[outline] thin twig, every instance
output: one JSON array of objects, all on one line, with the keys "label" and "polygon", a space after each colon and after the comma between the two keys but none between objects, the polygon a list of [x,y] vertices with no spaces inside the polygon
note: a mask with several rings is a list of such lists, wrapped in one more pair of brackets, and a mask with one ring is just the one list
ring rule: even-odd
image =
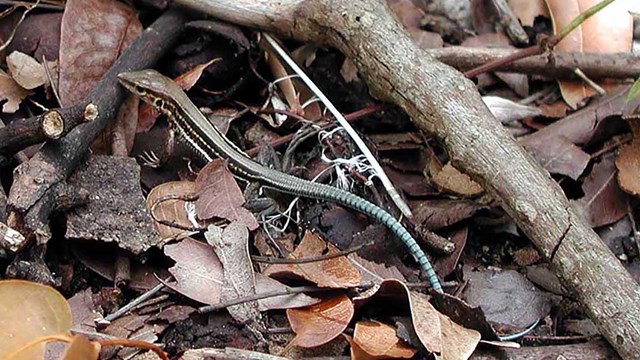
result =
[{"label": "thin twig", "polygon": [[111,314],[104,317],[103,321],[110,322],[118,318],[126,313],[135,307],[139,304],[149,299],[157,293],[166,287],[165,283],[171,280],[170,276],[151,289],[133,300],[115,312]]},{"label": "thin twig", "polygon": [[13,29],[10,35],[0,47],[0,51],[4,51],[9,45],[13,39],[16,33],[17,29],[24,20],[28,14],[30,12],[38,6],[41,0],[37,0],[34,4],[26,8],[26,9],[17,23]]}]

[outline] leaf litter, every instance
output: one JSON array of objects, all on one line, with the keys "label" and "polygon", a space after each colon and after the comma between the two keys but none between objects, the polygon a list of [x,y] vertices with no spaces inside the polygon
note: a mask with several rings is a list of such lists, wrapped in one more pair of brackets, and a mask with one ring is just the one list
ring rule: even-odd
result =
[{"label": "leaf litter", "polygon": [[[73,257],[109,281],[115,281],[122,269],[110,266],[123,258],[112,248],[105,250],[94,243],[111,241],[127,253],[140,255],[130,265],[126,286],[141,292],[156,286],[171,273],[174,278],[166,283],[172,302],[146,306],[153,316],[138,310],[113,322],[104,332],[156,342],[173,327],[204,319],[190,305],[173,305],[174,301],[215,305],[268,292],[281,292],[278,296],[228,306],[227,310],[239,324],[278,314],[275,309],[286,309],[287,321],[295,333],[288,338],[290,346],[314,347],[335,344],[344,351],[344,335],[351,343],[352,358],[411,357],[417,352],[433,352],[448,360],[470,358],[482,336],[489,341],[525,327],[549,314],[549,297],[513,269],[525,267],[532,272],[542,259],[517,229],[507,232],[515,238],[516,248],[500,247],[478,236],[478,228],[503,226],[495,205],[483,195],[483,188],[458,170],[433,141],[415,133],[404,118],[391,116],[394,128],[387,124],[375,130],[400,129],[410,136],[396,142],[391,134],[379,147],[394,181],[409,199],[415,216],[412,222],[433,231],[456,246],[450,255],[434,254],[437,273],[455,282],[472,277],[462,294],[469,304],[455,297],[436,295],[432,298],[404,285],[419,278],[393,247],[365,249],[359,253],[316,262],[266,265],[257,273],[250,255],[256,251],[267,255],[299,260],[330,255],[354,245],[350,238],[388,238],[382,229],[367,227],[365,219],[303,202],[299,209],[317,211],[306,218],[320,217],[318,233],[342,234],[338,248],[310,230],[297,237],[291,226],[283,236],[273,237],[244,206],[245,199],[240,187],[222,161],[201,168],[186,160],[171,180],[150,189],[145,210],[134,165],[123,159],[111,161],[92,155],[88,169],[77,172],[68,184],[88,188],[91,201],[67,212],[65,238],[93,241],[74,246]],[[601,97],[567,116],[566,105],[539,97],[524,105],[523,98],[537,89],[539,79],[521,75],[497,74],[481,81],[494,109],[501,106],[507,125],[517,134],[528,134],[519,140],[560,183],[594,227],[619,224],[634,206],[633,199],[639,192],[635,175],[637,167],[636,109],[630,106],[624,90]],[[59,62],[58,86],[65,106],[80,101],[142,29],[133,8],[118,2],[69,2],[63,14],[37,14],[26,19],[47,17],[61,33],[52,40],[44,25],[17,28],[26,35],[17,37],[7,61],[9,73],[0,73],[0,95],[4,99],[3,112],[20,112],[41,94],[48,80],[43,74],[42,55]],[[237,110],[221,122],[224,132],[240,145],[261,145],[300,125],[289,116],[286,123],[274,123],[275,115],[264,112],[265,108],[289,112],[315,120],[323,118],[320,106],[301,107],[310,95],[298,80],[286,79],[248,100],[245,92],[236,98],[246,103],[211,107],[212,114],[233,109],[251,109],[251,115]],[[294,54],[310,68],[323,72],[320,81],[335,81],[328,86],[339,95],[344,87],[356,94],[363,85],[358,79],[357,69],[346,60],[332,61],[330,51],[302,46]],[[136,103],[129,103],[119,122],[95,149],[121,155],[130,154],[141,133],[163,122],[140,112]],[[198,87],[198,81],[209,82],[206,65],[228,66],[228,57],[223,53],[205,58],[181,60],[193,71],[173,72],[174,78],[182,73],[199,97],[208,90]],[[396,1],[389,4],[416,39],[426,36],[422,20],[427,13],[408,2]],[[86,327],[101,318],[100,309],[91,305],[100,294],[85,291],[70,300]],[[545,18],[544,8],[512,0],[511,4],[527,27]],[[627,226],[608,243],[628,259],[630,269],[637,258],[621,238],[629,237],[633,227]],[[67,356],[95,356],[96,343],[75,337]],[[467,41],[485,47],[508,46],[508,40],[488,27],[488,34]],[[221,37],[245,51],[250,40],[235,28],[220,27]],[[489,263],[474,249],[489,245],[506,253],[493,258],[512,259],[513,263]],[[562,92],[570,106],[579,106],[588,90],[582,83],[572,96],[563,83]],[[271,54],[270,77],[287,77],[288,68]],[[290,293],[300,285],[314,284],[324,291],[318,296]],[[371,98],[364,94],[344,96],[343,102],[358,109]],[[384,312],[394,309],[408,320],[408,329],[390,320]],[[187,235],[207,227],[207,243]],[[194,44],[183,44],[177,53],[190,54],[199,51]],[[438,47],[450,39],[435,33],[430,47]],[[587,48],[589,23],[585,23],[580,52]],[[381,313],[373,305],[376,300],[385,304]],[[317,156],[311,151],[303,150],[301,158]],[[101,297],[104,305],[119,295]],[[399,337],[400,330],[412,332],[416,335]],[[94,245],[100,256],[86,254]],[[366,318],[354,309],[372,311]],[[612,138],[628,132],[629,127],[633,136]],[[242,131],[249,129],[256,134],[242,136]],[[620,147],[617,156],[605,154]],[[147,257],[161,260],[149,265]],[[268,122],[255,122],[266,115]],[[555,9],[553,20],[560,20]],[[618,39],[626,40],[627,31]]]}]

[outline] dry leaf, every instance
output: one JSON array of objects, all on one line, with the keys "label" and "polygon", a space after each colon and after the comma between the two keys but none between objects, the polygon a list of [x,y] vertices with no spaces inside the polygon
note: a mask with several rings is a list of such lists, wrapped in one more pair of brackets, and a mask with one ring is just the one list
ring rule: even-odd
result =
[{"label": "dry leaf", "polygon": [[[282,295],[258,300],[259,310],[262,312],[269,310],[282,309],[297,308],[311,305],[319,303],[322,300],[311,297],[303,293],[298,293],[296,294]],[[256,273],[256,293],[260,294],[263,293],[276,291],[283,292],[291,288],[275,280],[260,273]]]},{"label": "dry leaf", "polygon": [[[18,51],[13,51],[6,59],[8,68],[14,80],[22,87],[29,90],[36,88],[48,82],[44,65],[39,63],[36,59],[28,55]],[[56,62],[49,62],[50,71],[52,71]]]},{"label": "dry leaf", "polygon": [[526,118],[541,115],[541,111],[539,108],[520,104],[504,98],[496,96],[483,96],[482,99],[492,113],[502,124],[506,124]]},{"label": "dry leaf", "polygon": [[277,82],[277,85],[286,100],[289,107],[289,111],[296,114],[304,114],[304,110],[301,105],[299,94],[294,83],[291,78],[287,78],[289,75],[284,65],[280,61],[277,55],[270,50],[266,50],[265,54],[267,62],[273,75],[274,79],[284,79]]},{"label": "dry leaf", "polygon": [[[196,183],[188,181],[175,181],[162,184],[155,187],[151,190],[146,200],[148,213],[154,215],[156,219],[170,221],[175,224],[190,227],[194,227],[195,211],[190,214],[188,210],[190,202],[183,200],[195,197],[196,190]],[[160,235],[164,239],[173,238],[181,234],[185,233],[185,230],[154,222]],[[172,200],[162,200],[170,198]]]},{"label": "dry leaf", "polygon": [[61,26],[61,36],[59,54],[59,93],[63,107],[73,105],[85,97],[94,87],[119,56],[123,49],[127,48],[142,31],[142,26],[138,20],[135,12],[128,6],[118,1],[112,0],[67,0]]},{"label": "dry leaf", "polygon": [[585,196],[577,201],[571,201],[578,204],[584,215],[592,227],[597,227],[613,223],[627,214],[628,210],[628,195],[621,190],[616,179],[616,170],[612,157],[604,157],[602,161],[594,166],[590,175],[585,178],[582,188]]},{"label": "dry leaf", "polygon": [[396,336],[396,329],[390,325],[375,321],[361,321],[355,324],[353,343],[357,344],[358,349],[370,356],[360,353],[360,356],[354,356],[352,351],[352,359],[361,360],[392,358],[411,358],[416,354],[417,350],[409,346]]},{"label": "dry leaf", "polygon": [[216,159],[205,166],[199,173],[196,179],[196,185],[200,194],[196,203],[196,212],[199,218],[206,220],[216,217],[226,219],[230,221],[238,221],[242,223],[251,230],[257,229],[259,225],[251,212],[243,207],[245,200],[243,195],[234,177],[221,160]]},{"label": "dry leaf", "polygon": [[[640,169],[640,160],[639,156],[640,146],[640,118],[636,115],[636,111],[629,108],[627,116],[624,117],[631,130],[633,138],[632,143],[621,146],[619,150],[615,163],[618,173],[618,181],[621,188],[628,193],[636,196],[640,196],[640,180],[638,176]],[[628,107],[635,108],[635,104],[628,103]]]},{"label": "dry leaf", "polygon": [[[619,0],[612,3],[584,22],[556,46],[555,50],[561,52],[578,52],[601,53],[628,52],[631,50],[633,30],[633,20],[628,11],[631,2],[636,0]],[[546,0],[552,19],[555,35],[578,15],[592,6],[600,2],[600,0]],[[585,98],[596,94],[591,88],[581,82],[560,81],[559,83],[563,97],[568,105],[575,109]]]},{"label": "dry leaf", "polygon": [[0,100],[8,100],[3,106],[2,111],[5,113],[14,113],[18,109],[20,104],[24,98],[30,94],[30,92],[22,87],[10,76],[6,73],[0,69]]},{"label": "dry leaf", "polygon": [[190,238],[185,238],[180,243],[164,245],[164,253],[177,263],[168,270],[175,278],[176,282],[168,284],[172,289],[192,299],[205,304],[214,305],[219,303],[224,280],[222,264],[209,245],[203,243]]},{"label": "dry leaf", "polygon": [[[349,260],[344,257],[338,257],[332,259],[300,264],[275,264],[267,268],[262,274],[274,277],[298,277],[312,282],[321,287],[340,288],[347,288],[359,285],[361,277],[360,272],[350,264]],[[289,258],[299,259],[335,253],[339,250],[332,245],[325,242],[317,235],[311,232],[306,232],[301,242]]]},{"label": "dry leaf", "polygon": [[110,136],[111,154],[117,156],[128,156],[133,148],[136,132],[138,125],[138,112],[140,101],[139,97],[129,93],[121,105],[117,114],[115,122],[109,125],[109,131],[107,132]]},{"label": "dry leaf", "polygon": [[395,279],[402,282],[406,282],[405,278],[399,270],[394,266],[388,267],[383,264],[379,264],[365,259],[357,255],[357,253],[352,253],[347,257],[353,266],[360,271],[362,284],[370,283],[379,284],[386,279]]},{"label": "dry leaf", "polygon": [[465,197],[478,195],[483,192],[483,188],[478,184],[471,180],[469,176],[460,172],[449,163],[447,163],[440,169],[435,171],[431,169],[431,178],[432,182],[443,190],[460,196],[465,196]]},{"label": "dry leaf", "polygon": [[624,145],[620,147],[615,163],[618,170],[618,181],[621,188],[626,192],[637,197],[640,196],[640,177],[637,175],[640,174],[640,142],[635,141],[631,144]]},{"label": "dry leaf", "polygon": [[550,136],[544,137],[530,137],[522,144],[528,152],[529,151],[544,168],[551,173],[564,175],[576,180],[580,177],[591,160],[591,156],[580,147],[575,145],[563,136],[554,137]]},{"label": "dry leaf", "polygon": [[[0,284],[0,332],[0,359],[5,359],[7,355],[12,353],[28,343],[44,336],[56,334],[67,334],[72,326],[72,317],[69,306],[63,296],[50,286],[19,280],[2,280]],[[25,360],[42,359],[44,354],[44,345],[39,345],[20,352],[20,354],[12,358],[12,360]]]},{"label": "dry leaf", "polygon": [[[249,251],[249,234],[247,228],[239,222],[233,222],[223,229],[210,224],[204,235],[207,241],[213,248],[224,269],[223,273],[224,283],[221,298],[222,302],[256,295],[256,282]],[[240,323],[247,323],[258,320],[260,316],[257,301],[253,301],[227,307],[227,309],[231,316]]]},{"label": "dry leaf", "polygon": [[481,339],[481,334],[475,330],[466,328],[454,322],[448,317],[446,315],[440,314],[440,324],[442,331],[443,345],[442,360],[458,360],[470,358]]},{"label": "dry leaf", "polygon": [[190,89],[195,85],[202,75],[203,71],[210,65],[221,60],[221,58],[216,58],[211,60],[206,63],[198,65],[193,68],[187,72],[181,75],[174,79],[174,80],[182,89],[186,91]]},{"label": "dry leaf", "polygon": [[321,303],[298,309],[288,309],[287,314],[292,330],[297,334],[293,340],[291,344],[302,347],[316,347],[321,345],[327,343],[338,336],[346,329],[354,314],[354,306],[350,299],[344,294],[341,294],[326,298]]},{"label": "dry leaf", "polygon": [[514,270],[492,271],[474,271],[470,270],[464,274],[469,283],[463,292],[463,298],[471,306],[481,308],[486,315],[487,320],[494,324],[505,326],[516,331],[523,330],[539,319],[543,318],[548,315],[551,308],[551,303],[548,296],[535,288],[532,283],[521,274]]}]

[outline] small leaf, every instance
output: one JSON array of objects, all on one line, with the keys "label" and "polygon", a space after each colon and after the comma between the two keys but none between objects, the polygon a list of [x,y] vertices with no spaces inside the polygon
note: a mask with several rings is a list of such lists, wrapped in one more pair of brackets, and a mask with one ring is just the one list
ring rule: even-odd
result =
[{"label": "small leaf", "polygon": [[29,95],[29,91],[21,87],[13,78],[4,72],[5,71],[0,70],[0,100],[8,100],[2,107],[2,112],[7,113],[14,113],[18,109],[21,102],[25,98]]},{"label": "small leaf", "polygon": [[417,351],[406,344],[396,335],[396,329],[390,325],[375,321],[361,321],[356,324],[354,333],[353,342],[357,344],[361,350],[367,353],[370,357],[362,356],[356,357],[360,359],[403,358],[412,358]]},{"label": "small leaf", "polygon": [[299,309],[288,309],[287,314],[291,327],[297,336],[292,340],[292,344],[298,346],[307,348],[312,347],[316,347],[327,343],[338,336],[345,330],[352,318],[354,313],[354,306],[350,299],[344,294],[340,294],[325,299],[321,303]]},{"label": "small leaf", "polygon": [[631,101],[635,99],[640,93],[640,78],[638,78],[631,87],[628,92],[626,100],[629,101]]},{"label": "small leaf", "polygon": [[[302,278],[312,282],[321,287],[338,288],[348,288],[360,284],[361,276],[360,272],[344,257],[339,257],[326,260],[299,264],[276,264],[269,267],[262,274],[274,277],[287,277]],[[290,258],[300,259],[334,253],[338,251],[333,245],[325,243],[319,236],[308,231],[294,252],[290,254]]]},{"label": "small leaf", "polygon": [[193,68],[185,73],[184,73],[177,77],[174,81],[185,91],[191,89],[195,85],[202,75],[203,71],[210,65],[221,60],[221,58],[216,58],[211,60],[206,63],[197,65]]},{"label": "small leaf", "polygon": [[[186,181],[172,181],[154,187],[150,192],[146,200],[147,212],[154,215],[155,219],[170,221],[175,224],[187,227],[193,227],[198,224],[191,220],[195,220],[188,211],[188,201],[184,200],[194,197],[196,190],[196,186],[194,182]],[[175,237],[185,232],[185,230],[155,222],[158,231],[163,239]]]}]

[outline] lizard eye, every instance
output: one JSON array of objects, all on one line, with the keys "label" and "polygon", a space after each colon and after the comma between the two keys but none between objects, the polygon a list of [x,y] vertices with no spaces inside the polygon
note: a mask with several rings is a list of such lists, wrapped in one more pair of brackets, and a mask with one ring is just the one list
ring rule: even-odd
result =
[{"label": "lizard eye", "polygon": [[137,95],[142,96],[146,95],[146,93],[145,89],[140,86],[138,86],[136,85],[134,89]]}]

